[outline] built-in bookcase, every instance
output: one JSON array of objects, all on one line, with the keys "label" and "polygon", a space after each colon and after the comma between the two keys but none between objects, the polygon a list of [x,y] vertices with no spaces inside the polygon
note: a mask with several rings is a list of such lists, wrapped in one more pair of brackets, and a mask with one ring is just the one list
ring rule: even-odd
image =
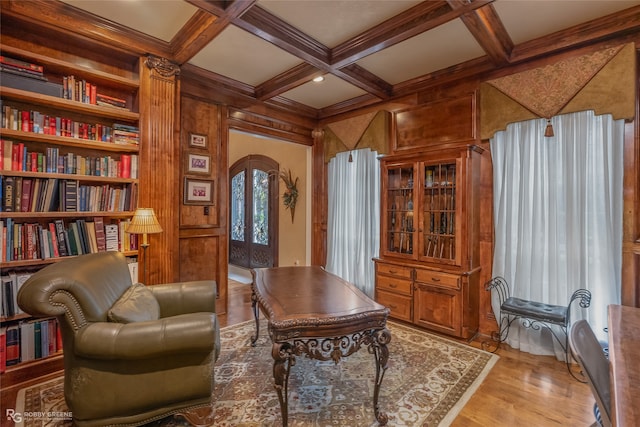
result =
[{"label": "built-in bookcase", "polygon": [[[3,58],[10,58],[12,67],[2,67],[3,79],[0,89],[2,120],[0,124],[0,175],[2,195],[0,217],[0,264],[2,281],[3,305],[0,321],[4,336],[8,365],[2,375],[3,387],[62,368],[61,348],[54,321],[31,318],[14,305],[15,295],[20,285],[30,274],[47,265],[71,256],[105,250],[120,250],[135,263],[137,252],[137,238],[124,231],[137,205],[140,145],[138,102],[139,81],[136,73],[124,72],[128,77],[85,66],[83,59],[64,54],[64,60],[2,44],[0,48]],[[31,357],[23,350],[12,348],[21,333],[26,336],[21,341],[39,344],[36,358]]]}]

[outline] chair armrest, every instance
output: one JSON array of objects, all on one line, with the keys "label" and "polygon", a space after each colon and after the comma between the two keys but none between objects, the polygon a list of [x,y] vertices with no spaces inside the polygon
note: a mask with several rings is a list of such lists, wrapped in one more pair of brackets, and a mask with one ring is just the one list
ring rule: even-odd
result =
[{"label": "chair armrest", "polygon": [[160,307],[160,317],[164,318],[188,313],[205,312],[216,313],[216,307],[217,286],[215,280],[204,280],[202,281],[194,281],[173,283],[154,285],[148,287],[156,298]]},{"label": "chair armrest", "polygon": [[124,324],[108,322],[99,322],[93,323],[79,330],[76,334],[74,352],[79,356],[87,358],[107,360],[137,360],[189,353],[203,353],[212,352],[215,348],[217,357],[219,346],[219,328],[216,315],[211,313],[193,313],[157,320]]}]

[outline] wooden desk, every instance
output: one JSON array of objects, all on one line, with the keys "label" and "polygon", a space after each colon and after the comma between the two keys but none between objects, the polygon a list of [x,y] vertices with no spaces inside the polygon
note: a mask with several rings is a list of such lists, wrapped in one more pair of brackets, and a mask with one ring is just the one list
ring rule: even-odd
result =
[{"label": "wooden desk", "polygon": [[640,308],[617,305],[608,305],[608,325],[611,392],[612,404],[611,413],[613,425],[620,427],[640,426]]},{"label": "wooden desk", "polygon": [[349,356],[364,346],[375,356],[376,374],[373,400],[374,412],[379,424],[384,426],[388,421],[387,415],[379,410],[378,399],[382,379],[386,370],[389,355],[387,345],[392,338],[386,326],[389,309],[375,302],[353,285],[319,267],[307,267],[284,267],[252,270],[252,304],[256,321],[256,333],[252,340],[254,345],[259,333],[259,306],[268,318],[268,332],[273,344],[272,349],[274,381],[281,408],[283,426],[288,426],[288,380],[290,367],[295,365],[295,357],[303,354],[312,359],[332,360],[337,364],[341,358]]}]

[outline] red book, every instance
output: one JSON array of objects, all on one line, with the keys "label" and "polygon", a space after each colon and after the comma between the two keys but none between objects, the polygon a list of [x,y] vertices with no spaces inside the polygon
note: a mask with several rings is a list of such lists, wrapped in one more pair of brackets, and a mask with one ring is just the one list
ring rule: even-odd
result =
[{"label": "red book", "polygon": [[20,362],[20,343],[19,330],[18,325],[13,324],[7,327],[6,331],[5,358],[5,362],[7,366],[15,365]]},{"label": "red book", "polygon": [[21,212],[29,212],[31,206],[32,188],[32,179],[28,178],[24,178],[22,182],[21,208]]},{"label": "red book", "polygon": [[43,66],[12,58],[4,56],[0,56],[0,63],[9,65],[27,70],[33,71],[39,73],[43,73]]},{"label": "red book", "polygon": [[57,351],[62,351],[63,347],[63,345],[61,333],[61,329],[58,323],[57,319],[55,320],[56,324],[56,345]]},{"label": "red book", "polygon": [[57,350],[57,339],[55,339],[56,335],[57,323],[56,319],[50,319],[47,321],[48,331],[48,354],[53,355]]},{"label": "red book", "polygon": [[20,169],[20,148],[19,144],[13,144],[12,149],[12,163],[11,170],[14,171],[19,171]]},{"label": "red book", "polygon": [[122,154],[121,157],[121,167],[122,171],[121,176],[123,178],[130,178],[131,176],[131,155],[127,154]]},{"label": "red book", "polygon": [[32,152],[30,153],[31,157],[31,172],[38,172],[38,153],[36,152]]},{"label": "red book", "polygon": [[30,111],[21,111],[21,130],[25,132],[30,132]]},{"label": "red book", "polygon": [[90,87],[90,104],[91,104],[95,105],[97,101],[97,86],[93,84],[91,84]]}]

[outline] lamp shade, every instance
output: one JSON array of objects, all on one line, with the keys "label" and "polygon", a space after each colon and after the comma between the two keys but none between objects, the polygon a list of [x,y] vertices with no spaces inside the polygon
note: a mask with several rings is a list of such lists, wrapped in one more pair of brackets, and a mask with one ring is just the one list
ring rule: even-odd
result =
[{"label": "lamp shade", "polygon": [[163,231],[152,208],[138,208],[135,212],[133,217],[130,223],[127,227],[125,231],[131,234],[150,234],[159,233]]}]

